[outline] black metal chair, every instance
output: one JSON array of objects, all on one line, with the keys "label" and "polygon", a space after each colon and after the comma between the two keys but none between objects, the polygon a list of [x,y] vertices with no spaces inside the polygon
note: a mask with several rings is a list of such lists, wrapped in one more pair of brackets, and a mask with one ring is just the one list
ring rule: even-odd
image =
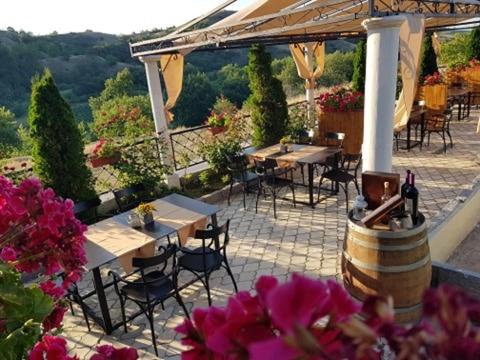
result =
[{"label": "black metal chair", "polygon": [[[211,303],[211,297],[209,279],[213,272],[219,270],[223,267],[227,272],[231,279],[236,293],[238,289],[228,261],[226,250],[229,243],[229,229],[230,219],[225,224],[219,227],[209,224],[206,230],[197,230],[195,234],[195,239],[203,241],[200,247],[193,249],[183,247],[178,250],[184,255],[179,257],[178,262],[178,272],[185,270],[191,273],[195,276],[195,281],[201,281],[207,292],[209,306]],[[223,244],[220,243],[220,236],[223,235]]]},{"label": "black metal chair", "polygon": [[[177,279],[177,271],[176,256],[177,248],[174,244],[167,248],[160,246],[159,250],[161,254],[148,258],[132,258],[132,265],[138,269],[131,274],[123,277],[111,270],[109,273],[113,277],[115,291],[119,297],[125,334],[127,331],[127,320],[125,312],[125,304],[128,299],[139,306],[141,312],[128,319],[131,320],[140,314],[145,314],[149,322],[151,331],[152,342],[157,356],[158,354],[154,326],[154,308],[160,304],[164,310],[164,301],[170,298],[175,298],[177,302],[182,308],[188,318],[189,314],[179,293]],[[126,280],[136,274],[138,277],[138,271],[141,276],[134,280]],[[166,271],[170,259],[171,261],[171,267],[170,271]],[[118,286],[123,283],[122,287]]]},{"label": "black metal chair", "polygon": [[[326,132],[325,135],[323,144],[327,146],[335,146],[339,148],[337,149],[343,149],[343,145],[346,135],[345,133],[337,132]],[[320,175],[322,171],[319,169],[323,168],[324,171],[326,167],[332,167],[334,166],[333,162],[337,159],[333,157],[327,159],[327,163],[321,164],[320,163],[316,164],[315,165],[315,170],[318,175]]]},{"label": "black metal chair", "polygon": [[427,136],[427,146],[431,145],[430,144],[430,136],[432,133],[436,133],[442,137],[443,143],[443,150],[446,154],[447,147],[446,140],[446,136],[448,136],[450,141],[450,147],[453,148],[453,142],[452,137],[450,131],[450,122],[452,118],[452,109],[448,109],[442,112],[436,112],[428,111],[426,118],[426,125],[425,132]]},{"label": "black metal chair", "polygon": [[113,192],[118,209],[119,212],[124,212],[136,208],[140,203],[153,200],[153,198],[147,195],[147,191],[143,184],[136,184],[125,188],[113,191]]},{"label": "black metal chair", "polygon": [[243,202],[244,210],[246,207],[246,195],[249,191],[251,183],[256,182],[259,176],[254,172],[248,170],[247,167],[248,162],[246,156],[243,154],[238,154],[234,156],[229,158],[229,164],[227,168],[228,172],[229,172],[230,184],[228,196],[228,205],[230,205],[230,200],[233,187],[234,184],[237,183],[241,184],[242,188],[243,198]]},{"label": "black metal chair", "polygon": [[73,316],[75,316],[75,313],[73,307],[73,302],[77,303],[80,307],[82,311],[83,316],[87,326],[88,332],[92,331],[91,330],[91,327],[83,300],[82,296],[80,295],[78,287],[76,283],[75,283],[69,288],[71,289],[68,289],[65,297],[68,302],[70,310]]},{"label": "black metal chair", "polygon": [[98,212],[98,208],[101,204],[101,200],[97,197],[91,199],[75,203],[73,210],[75,217],[84,223],[90,225],[100,220],[103,217],[99,217]]},{"label": "black metal chair", "polygon": [[274,212],[274,217],[276,220],[276,199],[278,194],[283,188],[288,187],[291,189],[293,198],[293,204],[296,208],[294,177],[293,173],[294,168],[279,168],[276,160],[268,158],[262,161],[256,159],[255,162],[256,172],[258,176],[258,189],[255,208],[256,214],[258,211],[258,205],[259,199],[262,193],[266,196],[268,192],[272,195]]},{"label": "black metal chair", "polygon": [[360,194],[360,191],[357,178],[359,169],[361,164],[361,154],[356,155],[350,154],[345,154],[342,159],[341,166],[338,168],[330,168],[327,166],[325,167],[320,179],[318,189],[318,202],[320,198],[320,191],[323,180],[326,179],[330,180],[332,184],[337,183],[343,188],[345,193],[346,199],[346,208],[347,214],[349,209],[348,200],[349,202],[349,196],[348,187],[351,182],[353,182],[356,188],[358,194]]}]

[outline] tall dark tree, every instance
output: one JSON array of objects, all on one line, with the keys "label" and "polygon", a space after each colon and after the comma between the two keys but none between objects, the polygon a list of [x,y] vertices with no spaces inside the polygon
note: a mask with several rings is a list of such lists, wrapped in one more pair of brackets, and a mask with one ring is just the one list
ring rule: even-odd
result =
[{"label": "tall dark tree", "polygon": [[272,61],[271,56],[262,45],[253,45],[249,51],[247,71],[251,93],[248,102],[251,109],[251,114],[254,130],[252,139],[254,147],[262,147],[272,145],[278,142],[285,133],[288,120],[288,109],[285,94],[280,81],[273,77],[271,65]]},{"label": "tall dark tree", "polygon": [[470,60],[475,59],[480,60],[480,27],[478,27],[471,31],[469,37],[467,52],[468,60]]},{"label": "tall dark tree", "polygon": [[28,117],[32,142],[32,154],[34,166],[34,173],[41,179],[45,186],[53,187],[57,194],[65,198],[70,198],[75,201],[88,199],[95,195],[92,179],[92,174],[85,162],[84,147],[78,127],[74,119],[73,113],[69,105],[61,96],[49,70],[45,70],[42,76],[36,77],[32,84],[31,98]]},{"label": "tall dark tree", "polygon": [[360,40],[356,47],[354,58],[354,68],[353,73],[352,86],[353,90],[358,91],[364,93],[365,84],[366,68],[366,40]]},{"label": "tall dark tree", "polygon": [[420,75],[422,78],[426,76],[431,75],[436,72],[438,72],[438,67],[436,54],[433,46],[431,34],[427,34],[424,39],[423,44],[422,61],[421,59]]}]

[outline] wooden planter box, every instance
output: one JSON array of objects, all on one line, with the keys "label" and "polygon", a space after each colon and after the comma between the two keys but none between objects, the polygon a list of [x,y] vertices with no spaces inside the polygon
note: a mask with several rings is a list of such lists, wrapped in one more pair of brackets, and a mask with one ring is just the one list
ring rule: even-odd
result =
[{"label": "wooden planter box", "polygon": [[346,134],[345,139],[343,144],[344,150],[343,149],[344,154],[359,154],[361,151],[363,140],[364,116],[363,109],[351,112],[339,112],[327,113],[319,112],[319,127],[318,136],[315,142],[320,145],[325,145],[325,134],[328,132],[340,132]]},{"label": "wooden planter box", "polygon": [[476,95],[472,97],[472,101],[471,104],[474,105],[480,105],[480,96],[476,94],[480,94],[480,67],[475,67],[473,68],[469,68],[465,70],[466,74],[466,77],[468,85],[470,91]]},{"label": "wooden planter box", "polygon": [[93,168],[96,168],[117,163],[120,159],[122,154],[118,153],[114,154],[114,155],[106,157],[95,157],[95,156],[90,158],[90,161]]},{"label": "wooden planter box", "polygon": [[436,85],[419,86],[417,90],[417,100],[425,100],[425,107],[430,110],[445,110],[447,106],[447,92],[448,86],[445,84],[440,84]]}]

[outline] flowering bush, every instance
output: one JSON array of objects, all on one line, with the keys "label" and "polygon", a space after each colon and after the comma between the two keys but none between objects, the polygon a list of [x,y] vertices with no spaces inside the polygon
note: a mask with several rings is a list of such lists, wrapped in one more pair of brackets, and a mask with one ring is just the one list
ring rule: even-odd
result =
[{"label": "flowering bush", "polygon": [[480,65],[480,61],[474,58],[475,59],[470,60],[469,63],[469,67],[474,68],[479,67]]},{"label": "flowering bush", "polygon": [[480,329],[472,324],[480,319],[480,303],[459,290],[449,286],[428,290],[424,297],[423,319],[418,325],[407,327],[395,323],[391,299],[373,296],[359,306],[340,285],[333,281],[323,282],[294,274],[289,282],[280,285],[274,277],[264,276],[256,282],[256,295],[241,291],[230,298],[225,308],[194,309],[192,320],[186,320],[175,330],[184,336],[181,342],[189,348],[183,352],[182,359],[250,359],[254,360],[267,359],[285,360],[289,359],[439,359],[480,359]]},{"label": "flowering bush", "polygon": [[[0,354],[6,359],[21,359],[25,357],[29,349],[33,348],[29,355],[30,359],[52,359],[75,359],[66,355],[65,340],[52,337],[47,333],[60,327],[66,310],[63,298],[68,289],[81,278],[83,266],[86,262],[84,247],[86,226],[76,219],[73,212],[73,203],[70,199],[65,200],[56,196],[52,189],[43,188],[39,180],[32,178],[22,181],[17,187],[6,177],[0,177]],[[21,273],[33,274],[34,282],[26,288],[20,277]],[[34,346],[37,339],[41,339],[39,343]]]},{"label": "flowering bush", "polygon": [[428,75],[424,77],[422,82],[424,86],[434,85],[443,84],[444,82],[443,76],[438,72],[436,72],[431,75]]},{"label": "flowering bush", "polygon": [[349,112],[358,110],[363,109],[364,105],[364,97],[363,93],[359,92],[355,92],[345,88],[341,87],[334,87],[330,92],[324,93],[319,96],[317,100],[318,103],[322,112],[326,113],[335,112]]}]

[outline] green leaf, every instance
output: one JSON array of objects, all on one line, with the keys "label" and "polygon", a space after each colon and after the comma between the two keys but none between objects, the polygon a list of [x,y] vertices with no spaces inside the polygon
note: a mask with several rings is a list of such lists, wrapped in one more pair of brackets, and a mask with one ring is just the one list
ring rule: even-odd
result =
[{"label": "green leaf", "polygon": [[29,320],[19,328],[10,333],[4,338],[0,338],[0,360],[16,360],[24,358],[27,354],[28,350],[32,348],[41,335],[41,327],[39,323]]}]

